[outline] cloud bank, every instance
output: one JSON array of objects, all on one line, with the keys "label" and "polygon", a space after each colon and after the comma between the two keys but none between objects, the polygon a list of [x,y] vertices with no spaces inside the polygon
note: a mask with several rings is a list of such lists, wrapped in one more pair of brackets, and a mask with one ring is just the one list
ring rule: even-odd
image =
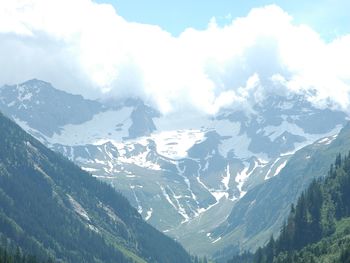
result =
[{"label": "cloud bank", "polygon": [[277,6],[273,5],[254,9],[245,17],[237,18],[225,26],[218,26],[214,18],[210,21],[206,30],[187,29],[176,38],[157,26],[129,22],[122,18],[112,6],[107,4],[97,4],[90,0],[3,0],[0,9],[0,84],[22,82],[31,78],[39,78],[53,83],[56,87],[90,97],[109,97],[122,98],[130,96],[140,97],[154,105],[164,113],[186,109],[198,110],[211,114],[226,106],[243,104],[250,101],[256,102],[270,92],[295,93],[308,94],[308,98],[316,104],[322,106],[332,103],[344,109],[349,109],[350,73],[350,35],[345,35],[326,43],[310,26],[293,24],[293,18]]}]

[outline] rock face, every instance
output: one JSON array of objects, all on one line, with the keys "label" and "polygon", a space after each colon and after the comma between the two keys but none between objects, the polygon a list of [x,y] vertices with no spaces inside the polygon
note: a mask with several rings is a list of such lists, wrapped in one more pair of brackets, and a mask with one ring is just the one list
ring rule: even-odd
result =
[{"label": "rock face", "polygon": [[[285,97],[272,94],[248,111],[228,108],[213,116],[206,116],[189,112],[164,116],[137,99],[131,99],[110,105],[95,101],[91,101],[56,90],[48,83],[34,80],[17,86],[6,86],[0,89],[0,109],[19,123],[23,128],[50,147],[66,156],[94,176],[109,183],[122,192],[143,217],[155,227],[176,238],[192,251],[200,254],[213,253],[217,250],[225,247],[238,238],[248,238],[249,242],[234,243],[239,248],[249,248],[265,241],[265,236],[258,236],[257,229],[261,230],[250,217],[237,227],[225,220],[229,218],[235,223],[234,216],[245,209],[247,197],[257,195],[261,188],[270,187],[271,183],[282,175],[297,150],[325,137],[323,144],[328,145],[348,119],[345,113],[334,110],[316,108],[301,96],[296,95]],[[55,103],[46,102],[49,108],[42,113],[47,124],[37,125],[31,119],[30,115],[37,117],[35,112],[29,114],[26,108],[22,106],[23,98],[28,98],[25,105],[37,105],[32,94],[37,86],[42,87],[37,95],[45,101],[43,91],[55,94]],[[271,227],[287,213],[282,209],[270,212],[271,225],[263,227],[270,233]],[[280,190],[276,184],[270,191],[275,192]],[[265,208],[260,202],[257,210]],[[62,115],[54,115],[57,111]]]},{"label": "rock face", "polygon": [[39,131],[46,136],[51,136],[56,132],[60,132],[59,128],[65,125],[72,124],[76,124],[88,121],[96,114],[104,110],[104,106],[96,101],[87,100],[79,95],[74,95],[55,89],[49,83],[34,79],[18,85],[9,86],[5,86],[0,89],[0,110],[5,114],[26,122],[28,126]]},{"label": "rock face", "polygon": [[160,114],[156,111],[150,107],[146,106],[142,101],[135,101],[137,102],[129,105],[135,107],[132,112],[130,116],[132,123],[128,130],[129,134],[129,137],[125,139],[132,139],[144,136],[148,136],[157,129],[153,121],[153,118],[160,117]]}]

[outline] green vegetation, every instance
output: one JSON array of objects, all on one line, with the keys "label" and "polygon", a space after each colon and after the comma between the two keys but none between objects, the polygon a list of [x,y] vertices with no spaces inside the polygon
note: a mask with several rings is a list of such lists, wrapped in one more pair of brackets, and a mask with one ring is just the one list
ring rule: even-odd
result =
[{"label": "green vegetation", "polygon": [[[0,263],[44,263],[43,261],[39,261],[35,256],[28,255],[24,255],[18,247],[15,251],[14,249],[14,251],[2,248],[0,248]],[[50,260],[45,261],[45,263],[53,263],[53,260],[49,259]]]},{"label": "green vegetation", "polygon": [[147,224],[123,196],[118,193],[110,186],[94,178],[66,159],[50,150],[26,133],[10,120],[0,114],[0,247],[6,247],[8,242],[13,247],[19,247],[26,253],[36,255],[38,260],[45,261],[51,258],[57,262],[116,262],[120,263],[127,262],[147,263],[156,262],[187,263],[191,262],[191,258],[179,244]]},{"label": "green vegetation", "polygon": [[204,255],[204,257],[193,256],[191,257],[192,263],[211,263],[213,262],[209,261],[208,260]]},{"label": "green vegetation", "polygon": [[[350,148],[350,123],[345,126],[331,143],[322,143],[316,142],[299,150],[291,156],[286,165],[281,171],[280,174],[253,188],[242,198],[235,204],[231,214],[223,224],[214,231],[210,231],[213,237],[223,237],[220,241],[214,244],[218,251],[214,256],[219,262],[225,262],[238,252],[247,250],[252,251],[256,251],[260,246],[264,246],[269,240],[272,233],[276,237],[279,235],[281,227],[288,216],[290,212],[290,207],[292,203],[297,203],[298,199],[312,182],[316,178],[324,177],[328,173],[330,166],[334,161],[339,152],[343,155],[347,154]],[[226,243],[226,246],[219,246]]]},{"label": "green vegetation", "polygon": [[331,166],[327,177],[313,181],[307,190],[301,194],[296,205],[292,205],[289,217],[282,227],[279,236],[276,240],[272,237],[266,246],[258,249],[254,255],[247,253],[243,255],[235,257],[228,262],[232,263],[236,262],[243,263],[247,262],[262,263],[268,263],[272,262],[281,263],[299,263],[328,262],[336,263],[339,262],[350,262],[350,154],[341,159],[340,153],[336,158],[335,164]]}]

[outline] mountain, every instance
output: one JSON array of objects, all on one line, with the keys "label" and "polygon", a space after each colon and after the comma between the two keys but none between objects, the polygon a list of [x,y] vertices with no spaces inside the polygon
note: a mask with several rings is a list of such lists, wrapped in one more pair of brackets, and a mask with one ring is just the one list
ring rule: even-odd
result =
[{"label": "mountain", "polygon": [[11,116],[16,119],[25,120],[29,127],[40,131],[43,135],[51,136],[56,132],[60,132],[59,127],[64,125],[80,123],[90,120],[93,115],[104,110],[103,105],[95,101],[87,100],[79,95],[73,95],[53,88],[50,83],[33,79],[21,85],[15,85],[11,86],[7,85],[1,88],[0,95],[0,111],[7,115]]},{"label": "mountain", "polygon": [[[231,223],[227,219],[234,221],[234,214],[244,215],[243,208],[247,206],[247,200],[262,191],[278,192],[280,185],[271,180],[281,176],[297,150],[321,140],[319,144],[327,144],[334,139],[347,120],[347,114],[330,108],[323,109],[317,108],[301,95],[282,96],[274,94],[268,94],[265,99],[247,109],[236,107],[226,108],[212,116],[194,112],[178,113],[163,115],[139,99],[129,99],[117,101],[92,101],[57,90],[48,83],[37,80],[32,80],[21,84],[0,88],[0,108],[23,128],[53,150],[61,153],[97,178],[110,184],[121,192],[147,221],[158,229],[175,238],[192,251],[199,254],[212,254],[237,240],[242,240],[235,245],[237,249],[254,248],[264,242],[268,235],[289,212],[282,207],[297,198],[298,191],[289,194],[291,198],[276,200],[276,207],[282,208],[271,212],[271,225],[255,227],[256,214],[246,217],[247,221]],[[29,118],[28,111],[20,105],[22,96],[28,98],[27,105],[47,105],[48,109],[42,111],[52,132],[48,133],[46,127],[35,126]],[[93,104],[85,119],[79,117],[76,111],[60,112],[61,108],[69,109],[70,104],[65,103],[79,97],[82,105]],[[55,94],[56,103],[45,104],[46,98],[40,95],[36,101],[31,95],[38,86]],[[271,199],[263,198],[256,210],[267,208]],[[8,96],[7,89],[14,90],[11,94],[23,90],[20,96]],[[58,112],[64,116],[59,118],[49,112]],[[264,229],[263,234],[258,235],[258,229]],[[300,179],[303,184],[308,182]],[[71,96],[69,100],[64,97]]]},{"label": "mountain", "polygon": [[179,244],[147,224],[125,198],[108,185],[96,179],[62,156],[48,149],[42,144],[24,131],[17,125],[2,115],[0,117],[0,246],[5,246],[19,247],[31,254],[37,255],[39,259],[51,258],[58,262],[182,262],[191,262],[189,255]]},{"label": "mountain", "polygon": [[[314,179],[325,176],[338,153],[346,154],[350,148],[350,126],[348,123],[341,131],[339,135],[321,139],[312,144],[301,149],[294,154],[289,160],[287,164],[277,177],[272,178],[265,183],[256,187],[237,203],[226,220],[212,233],[221,238],[223,243],[227,244],[230,243],[230,248],[228,246],[219,253],[215,253],[217,258],[226,258],[232,253],[236,253],[240,251],[250,249],[254,250],[267,241],[272,234],[277,235],[282,224],[287,218],[291,204],[296,202],[298,198]],[[244,240],[244,242],[238,242],[233,239],[233,236],[239,240]]]},{"label": "mountain", "polygon": [[330,169],[327,176],[313,181],[307,189],[300,195],[296,204],[291,207],[290,213],[288,218],[282,226],[279,237],[275,240],[271,238],[267,245],[257,250],[254,256],[249,258],[245,255],[243,258],[237,257],[229,262],[256,262],[263,263],[284,262],[288,263],[315,262],[350,262],[350,159],[350,155],[345,155],[344,159],[338,153],[335,163],[331,165]]}]

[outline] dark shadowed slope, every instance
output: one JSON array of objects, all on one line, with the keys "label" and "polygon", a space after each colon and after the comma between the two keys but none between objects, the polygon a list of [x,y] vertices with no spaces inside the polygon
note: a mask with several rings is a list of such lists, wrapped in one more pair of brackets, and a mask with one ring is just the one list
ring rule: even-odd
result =
[{"label": "dark shadowed slope", "polygon": [[42,258],[51,257],[63,262],[177,262],[181,263],[190,262],[190,257],[179,244],[162,234],[146,223],[142,219],[135,209],[131,207],[127,200],[109,186],[97,180],[63,157],[48,149],[31,136],[26,133],[17,125],[0,114],[0,228],[1,242],[10,243]]}]

